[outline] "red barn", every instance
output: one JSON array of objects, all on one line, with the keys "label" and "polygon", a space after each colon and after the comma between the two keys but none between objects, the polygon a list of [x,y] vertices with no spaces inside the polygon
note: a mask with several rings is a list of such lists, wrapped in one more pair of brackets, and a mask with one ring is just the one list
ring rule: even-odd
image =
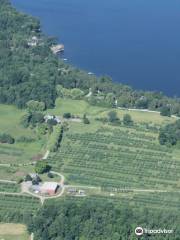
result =
[{"label": "red barn", "polygon": [[55,182],[44,182],[40,189],[41,193],[43,194],[54,195],[56,192],[58,188],[58,184]]}]

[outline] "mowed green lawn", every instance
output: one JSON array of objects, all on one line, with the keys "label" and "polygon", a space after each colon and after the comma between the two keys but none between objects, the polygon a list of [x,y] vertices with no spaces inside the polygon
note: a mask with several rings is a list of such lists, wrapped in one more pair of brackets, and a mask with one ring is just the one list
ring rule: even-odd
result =
[{"label": "mowed green lawn", "polygon": [[[49,109],[46,113],[57,115],[63,115],[63,113],[68,112],[73,113],[71,114],[82,116],[85,112],[90,118],[105,117],[106,117],[109,111],[113,110],[113,109],[94,106],[89,105],[86,101],[82,100],[63,99],[59,98],[56,100],[56,104],[54,109]],[[122,119],[125,114],[130,114],[135,122],[142,123],[146,122],[149,123],[159,124],[163,124],[175,121],[175,119],[173,118],[166,117],[162,116],[158,113],[154,112],[150,112],[134,111],[117,109],[116,110],[119,118]]]},{"label": "mowed green lawn", "polygon": [[17,109],[15,106],[9,105],[0,104],[0,132],[5,132],[10,134],[14,137],[20,136],[24,135],[33,137],[34,135],[33,131],[29,130],[31,129],[27,129],[23,128],[20,124],[19,125],[21,117],[25,114],[25,111],[23,110]]},{"label": "mowed green lawn", "polygon": [[63,115],[63,113],[69,112],[75,115],[83,116],[84,112],[85,113],[91,116],[96,116],[102,112],[103,112],[108,109],[106,108],[105,108],[94,106],[89,105],[86,101],[82,100],[63,99],[60,98],[59,97],[56,101],[55,108],[53,109],[48,109],[47,113],[48,112],[50,114],[59,115]]},{"label": "mowed green lawn", "polygon": [[149,123],[160,124],[169,123],[175,121],[175,119],[173,118],[162,116],[157,112],[145,112],[136,110],[130,111],[132,110],[124,110],[118,109],[118,116],[120,117],[125,114],[130,114],[135,122],[145,122]]},{"label": "mowed green lawn", "polygon": [[27,232],[26,226],[21,224],[4,223],[0,223],[0,240],[29,240],[30,238],[30,237]]},{"label": "mowed green lawn", "polygon": [[46,142],[46,139],[39,140],[35,131],[29,128],[24,128],[24,127],[20,125],[20,121],[21,117],[25,114],[25,110],[22,110],[18,109],[14,106],[10,105],[6,105],[0,104],[0,134],[4,133],[8,133],[17,140],[20,136],[30,137],[36,140],[35,141],[30,143],[18,142],[16,140],[15,144],[9,145],[11,144],[0,144],[0,164],[7,164],[12,163],[10,164],[24,163],[28,162],[41,153],[43,154],[44,152],[42,149]]}]

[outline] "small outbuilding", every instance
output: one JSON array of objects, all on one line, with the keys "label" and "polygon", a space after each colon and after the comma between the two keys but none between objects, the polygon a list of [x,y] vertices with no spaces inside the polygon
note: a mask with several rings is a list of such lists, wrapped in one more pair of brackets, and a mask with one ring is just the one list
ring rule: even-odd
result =
[{"label": "small outbuilding", "polygon": [[83,190],[79,190],[79,194],[81,195],[85,195],[85,191]]},{"label": "small outbuilding", "polygon": [[77,189],[75,188],[70,188],[66,191],[70,194],[76,194],[77,193]]}]

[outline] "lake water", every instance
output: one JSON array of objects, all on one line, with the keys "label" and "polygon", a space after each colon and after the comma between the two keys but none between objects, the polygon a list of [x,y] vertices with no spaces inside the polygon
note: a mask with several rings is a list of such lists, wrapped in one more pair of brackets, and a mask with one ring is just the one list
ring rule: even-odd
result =
[{"label": "lake water", "polygon": [[164,91],[168,95],[180,95],[180,0],[79,0],[12,0],[14,6],[18,9],[40,18],[43,31],[48,34],[53,36],[57,36],[60,42],[64,43],[65,47],[64,58],[68,58],[68,62],[85,70],[93,72],[99,75],[109,75],[116,81],[129,84],[139,89],[154,90]]}]

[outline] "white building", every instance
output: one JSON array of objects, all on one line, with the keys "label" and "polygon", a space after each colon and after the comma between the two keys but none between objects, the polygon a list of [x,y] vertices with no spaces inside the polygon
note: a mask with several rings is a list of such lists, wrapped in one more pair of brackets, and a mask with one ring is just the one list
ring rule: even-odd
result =
[{"label": "white building", "polygon": [[33,36],[28,42],[28,46],[37,46],[39,40],[38,39],[36,36]]},{"label": "white building", "polygon": [[45,116],[44,117],[46,124],[48,120],[55,120],[59,125],[61,122],[61,121],[59,117],[58,116],[50,115],[49,114]]}]

